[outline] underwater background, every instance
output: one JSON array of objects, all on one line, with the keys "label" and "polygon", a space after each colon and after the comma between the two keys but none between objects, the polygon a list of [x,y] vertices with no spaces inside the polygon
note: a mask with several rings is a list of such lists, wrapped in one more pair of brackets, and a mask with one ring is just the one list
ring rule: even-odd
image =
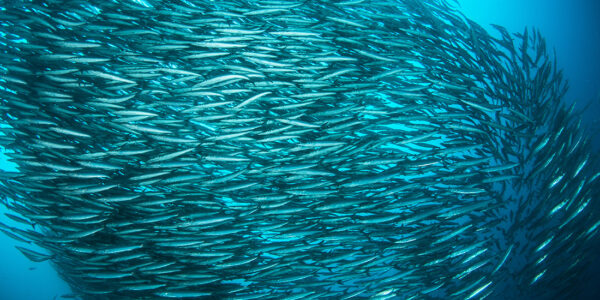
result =
[{"label": "underwater background", "polygon": [[[592,127],[589,133],[594,135],[593,141],[596,156],[600,150],[600,140],[598,136],[600,123],[600,1],[588,0],[530,0],[526,1],[512,0],[463,0],[458,2],[463,13],[489,31],[494,32],[489,24],[497,24],[506,27],[510,33],[522,32],[525,26],[538,28],[546,39],[550,54],[555,48],[558,61],[558,67],[563,69],[570,88],[563,101],[576,102],[579,109],[586,108],[582,116],[584,122]],[[4,234],[0,234],[0,300],[23,299],[52,299],[71,292],[66,283],[59,278],[48,262],[35,263],[30,261],[15,248],[16,242]],[[581,295],[586,299],[600,299],[600,255],[598,255],[594,265],[590,266],[586,278],[590,281],[579,286],[584,290]],[[12,165],[7,162],[5,156],[0,156],[0,168],[11,171]],[[0,221],[9,224],[15,223],[1,214]],[[1,206],[2,212],[6,209]]]},{"label": "underwater background", "polygon": [[[564,71],[570,87],[563,101],[576,101],[580,107],[593,103],[583,114],[585,121],[599,129],[598,113],[600,109],[600,1],[590,0],[575,0],[571,1],[553,0],[506,1],[498,0],[461,0],[459,2],[465,15],[480,24],[490,32],[494,32],[489,24],[496,24],[504,26],[511,32],[522,32],[524,27],[534,27],[540,29],[548,44],[549,49],[555,48],[559,65]],[[594,141],[597,150],[600,146],[598,137]]]}]

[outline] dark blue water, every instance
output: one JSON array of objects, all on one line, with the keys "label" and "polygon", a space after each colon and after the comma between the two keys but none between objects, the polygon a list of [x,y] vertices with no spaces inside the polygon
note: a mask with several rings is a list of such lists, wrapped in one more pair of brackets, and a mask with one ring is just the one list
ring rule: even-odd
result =
[{"label": "dark blue water", "polygon": [[[489,24],[496,24],[504,26],[511,32],[522,32],[525,27],[538,28],[545,37],[548,45],[549,53],[555,48],[559,67],[564,70],[565,78],[568,79],[570,88],[564,100],[568,102],[576,102],[578,108],[582,109],[589,105],[583,113],[584,120],[589,124],[593,124],[596,131],[600,126],[600,1],[594,0],[529,0],[525,1],[513,0],[458,0],[465,15],[478,23],[491,32],[495,32]],[[600,149],[600,141],[597,137],[595,141],[596,149]]]},{"label": "dark blue water", "polygon": [[[493,32],[489,23],[502,25],[512,32],[521,32],[525,26],[538,28],[545,37],[549,47],[555,49],[559,66],[563,69],[570,88],[563,101],[570,103],[575,102],[582,113],[583,122],[591,127],[590,134],[596,135],[593,141],[596,154],[600,153],[600,79],[600,1],[594,0],[529,0],[525,1],[513,0],[459,0],[464,14],[479,23],[489,31]],[[582,299],[600,299],[600,245],[597,245],[598,255],[583,277],[587,279],[582,284]]]},{"label": "dark blue water", "polygon": [[[547,40],[549,49],[555,48],[559,64],[569,82],[570,89],[564,100],[568,102],[576,101],[579,109],[587,108],[581,113],[585,123],[592,126],[591,134],[598,134],[600,124],[600,0],[460,0],[461,6],[465,15],[479,23],[487,29],[491,30],[490,23],[502,25],[512,32],[522,32],[525,26],[539,28]],[[25,258],[14,247],[15,241],[0,233],[0,261],[2,266],[0,270],[0,299],[6,300],[19,299],[49,299],[69,292],[69,288],[57,275],[48,262],[34,263]],[[586,277],[590,280],[582,286],[586,299],[600,299],[600,258],[597,262],[590,270]],[[11,166],[5,162],[4,157],[0,157],[0,168],[8,170]],[[14,224],[2,214],[0,221],[9,224]],[[596,149],[600,149],[600,139],[595,138]]]}]

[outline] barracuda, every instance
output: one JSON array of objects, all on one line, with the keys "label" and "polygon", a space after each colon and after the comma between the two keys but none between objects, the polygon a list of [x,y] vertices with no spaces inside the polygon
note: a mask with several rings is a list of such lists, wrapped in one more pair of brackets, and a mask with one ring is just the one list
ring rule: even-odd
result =
[{"label": "barracuda", "polygon": [[5,1],[0,19],[3,32],[0,36],[0,144],[17,170],[0,172],[0,196],[11,224],[0,223],[0,230],[23,245],[16,248],[32,261],[50,261],[73,289],[73,297],[85,299],[273,299],[504,298],[509,299],[576,298],[582,271],[594,257],[593,247],[598,241],[599,163],[575,108],[562,105],[566,84],[539,31],[512,34],[499,25],[492,34],[456,11],[455,5],[443,0],[344,1],[204,0],[49,1]]}]

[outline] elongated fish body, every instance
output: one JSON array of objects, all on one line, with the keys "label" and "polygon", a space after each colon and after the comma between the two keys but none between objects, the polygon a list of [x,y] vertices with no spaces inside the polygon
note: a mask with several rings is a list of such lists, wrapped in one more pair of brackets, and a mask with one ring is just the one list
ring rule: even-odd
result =
[{"label": "elongated fish body", "polygon": [[553,59],[546,53],[544,38],[535,30],[513,35],[498,25],[498,39],[455,11],[454,6],[442,0],[349,1],[152,1],[67,1],[7,2],[0,12],[0,120],[0,143],[19,172],[0,172],[0,192],[13,224],[0,223],[0,230],[21,243],[17,249],[34,262],[50,260],[77,296],[84,299],[340,299],[505,298],[510,299],[575,298],[582,271],[594,257],[592,245],[598,242],[600,171],[588,137],[581,133],[578,115],[560,103],[567,87]]}]

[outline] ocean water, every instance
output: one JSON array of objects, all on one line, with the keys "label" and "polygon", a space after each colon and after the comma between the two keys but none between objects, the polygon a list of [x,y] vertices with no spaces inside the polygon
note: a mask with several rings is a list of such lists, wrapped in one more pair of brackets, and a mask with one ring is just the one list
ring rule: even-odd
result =
[{"label": "ocean water", "polygon": [[[579,108],[583,108],[588,104],[592,103],[583,113],[584,120],[599,129],[600,92],[600,1],[590,0],[575,0],[571,1],[555,0],[536,0],[524,1],[510,0],[506,1],[498,0],[459,0],[461,8],[465,15],[477,22],[489,31],[494,32],[490,24],[498,24],[504,26],[511,32],[522,32],[525,27],[539,29],[546,39],[549,49],[555,49],[559,66],[564,70],[565,76],[568,80],[570,88],[564,100],[571,102],[576,102]],[[595,143],[597,150],[600,145],[597,137]]]},{"label": "ocean water", "polygon": [[[530,28],[534,27],[539,29],[545,37],[549,46],[555,49],[559,65],[563,69],[570,88],[563,101],[570,103],[575,102],[582,111],[582,119],[593,128],[595,156],[600,154],[600,137],[598,133],[600,129],[600,1],[590,0],[575,0],[571,1],[557,0],[531,0],[527,1],[509,0],[460,0],[461,10],[470,18],[482,25],[489,31],[494,32],[490,24],[499,24],[506,27],[510,32],[521,32],[525,26]],[[581,294],[581,299],[600,299],[600,245],[596,245],[596,250],[598,254],[584,276],[585,280],[579,288],[585,290]]]},{"label": "ocean water", "polygon": [[[559,66],[564,70],[565,78],[569,80],[570,89],[563,100],[567,102],[576,102],[579,109],[585,109],[582,113],[583,122],[591,127],[589,134],[595,135],[593,142],[596,150],[600,152],[600,140],[598,136],[600,128],[600,2],[591,0],[550,0],[546,1],[538,0],[523,1],[513,0],[461,0],[460,10],[469,18],[475,21],[491,32],[495,30],[490,24],[498,24],[504,26],[511,32],[522,32],[525,27],[539,29],[546,39],[549,49],[555,48]],[[23,299],[53,299],[70,293],[70,289],[66,283],[59,278],[49,262],[35,263],[24,257],[14,246],[18,244],[6,235],[0,234],[0,261],[3,265],[0,269],[0,300]],[[587,299],[600,299],[600,270],[600,255],[599,255],[594,266],[585,271],[588,281],[577,287],[583,290],[581,296]],[[11,171],[13,166],[7,162],[5,156],[0,156],[0,168]],[[1,214],[0,221],[17,227],[15,222]],[[1,211],[6,212],[2,206]]]}]

